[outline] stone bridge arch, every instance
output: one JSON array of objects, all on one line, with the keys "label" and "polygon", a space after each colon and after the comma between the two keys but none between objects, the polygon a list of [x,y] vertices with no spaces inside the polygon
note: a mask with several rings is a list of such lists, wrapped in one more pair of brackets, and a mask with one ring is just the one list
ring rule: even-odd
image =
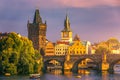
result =
[{"label": "stone bridge arch", "polygon": [[58,59],[49,59],[45,61],[44,60],[44,64],[48,64],[50,61],[54,60],[60,63],[61,64],[63,64],[65,62]]},{"label": "stone bridge arch", "polygon": [[109,72],[113,73],[114,71],[114,65],[118,62],[120,61],[120,54],[107,54],[107,61],[109,64]]},{"label": "stone bridge arch", "polygon": [[62,67],[62,71],[64,68],[64,66],[65,56],[45,56],[43,57],[44,67],[44,71],[46,72],[48,64],[50,61],[54,60],[58,62],[59,62]]},{"label": "stone bridge arch", "polygon": [[109,64],[109,72],[113,72],[112,73],[114,72],[114,68],[115,64],[117,64],[120,60],[120,59],[118,59],[110,63]]},{"label": "stone bridge arch", "polygon": [[44,69],[46,73],[47,67],[50,61],[54,60],[60,63],[60,66],[62,66],[62,71],[64,68],[64,62],[60,60],[56,59],[48,59],[50,60],[46,60],[44,63]]},{"label": "stone bridge arch", "polygon": [[[99,54],[86,54],[82,55],[70,55],[70,61],[72,64],[72,68],[71,68],[73,72],[74,72],[78,71],[75,69],[77,69],[77,65],[83,60],[87,58],[88,58],[95,62],[98,67],[98,70],[101,70],[102,63],[103,55]],[[113,71],[113,68],[115,64],[119,61],[120,61],[120,54],[107,54],[106,57],[107,55],[106,59],[108,60],[106,60],[109,65],[109,71]],[[43,56],[43,60],[44,64],[45,67],[50,60],[55,60],[61,63],[61,64],[63,68],[64,71],[64,68],[65,56],[57,56],[53,55],[55,56]]]},{"label": "stone bridge arch", "polygon": [[83,60],[87,59],[87,58],[93,61],[97,67],[98,70],[101,69],[101,64],[100,63],[102,62],[102,58],[101,60],[102,56],[100,55],[81,55],[78,59],[74,60],[73,67],[72,68],[72,72],[77,73],[78,71],[78,64]]}]

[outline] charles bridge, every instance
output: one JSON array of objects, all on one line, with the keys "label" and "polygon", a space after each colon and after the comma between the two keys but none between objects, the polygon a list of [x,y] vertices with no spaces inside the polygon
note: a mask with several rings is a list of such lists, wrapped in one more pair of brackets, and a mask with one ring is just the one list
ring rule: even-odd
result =
[{"label": "charles bridge", "polygon": [[[103,59],[103,55],[99,54],[86,54],[84,55],[70,55],[70,61],[69,62],[73,64],[72,66],[72,70],[73,72],[77,72],[78,68],[78,64],[83,60],[87,59],[87,58],[92,60],[95,64],[97,66],[97,70],[101,70],[101,67]],[[47,70],[47,63],[48,65],[49,61],[54,60],[58,61],[61,65],[62,66],[62,70],[64,70],[64,64],[66,60],[66,56],[58,56],[54,55],[56,56],[45,56],[43,57],[44,65],[45,70]],[[108,71],[114,71],[114,69],[113,68],[116,63],[120,61],[120,54],[106,54],[106,61],[109,65],[109,67]]]}]

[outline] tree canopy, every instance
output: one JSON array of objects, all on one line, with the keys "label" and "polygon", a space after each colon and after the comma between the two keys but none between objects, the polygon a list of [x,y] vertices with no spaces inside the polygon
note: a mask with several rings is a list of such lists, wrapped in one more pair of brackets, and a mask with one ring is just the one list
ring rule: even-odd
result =
[{"label": "tree canopy", "polygon": [[111,38],[106,41],[102,42],[101,42],[96,45],[97,46],[96,53],[101,53],[99,54],[107,53],[111,53],[111,50],[115,49],[119,49],[120,48],[120,44],[118,40],[115,38]]},{"label": "tree canopy", "polygon": [[[36,50],[34,50],[32,43],[28,38],[20,36],[16,33],[12,32],[13,33],[8,33],[7,35],[2,37],[0,40],[0,73],[3,74],[7,73],[16,74],[27,74],[34,73],[38,72],[38,68],[40,68],[41,70],[42,64],[42,57],[38,51]],[[40,60],[39,64],[38,62],[37,64],[37,60]],[[36,67],[37,66],[39,67]]]}]

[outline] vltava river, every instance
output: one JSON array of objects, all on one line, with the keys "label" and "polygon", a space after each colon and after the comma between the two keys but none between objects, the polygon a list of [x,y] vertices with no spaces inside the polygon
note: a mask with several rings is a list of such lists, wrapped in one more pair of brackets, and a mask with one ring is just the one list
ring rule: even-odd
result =
[{"label": "vltava river", "polygon": [[86,72],[83,70],[84,71],[80,71],[83,73],[76,74],[68,73],[63,75],[55,74],[45,74],[42,76],[41,76],[40,80],[120,80],[120,73],[109,74],[108,72],[102,72],[102,73],[94,71]]},{"label": "vltava river", "polygon": [[101,72],[92,71],[80,70],[78,74],[75,74],[67,72],[63,75],[64,74],[60,74],[56,72],[57,73],[48,73],[41,75],[40,79],[29,79],[29,76],[9,76],[11,77],[0,76],[0,80],[120,80],[120,73],[118,72],[119,73],[109,74],[108,72],[104,72],[100,73]]}]

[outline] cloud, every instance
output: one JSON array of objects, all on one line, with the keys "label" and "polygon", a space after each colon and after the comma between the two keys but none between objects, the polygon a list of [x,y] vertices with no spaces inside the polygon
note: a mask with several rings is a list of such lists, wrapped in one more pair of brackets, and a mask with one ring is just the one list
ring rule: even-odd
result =
[{"label": "cloud", "polygon": [[120,6],[120,0],[30,0],[29,3],[31,3],[33,6],[33,4],[39,7],[43,7],[46,8],[47,7],[48,8],[53,7],[51,8],[62,7],[83,7],[87,8],[92,7],[101,6],[105,5],[103,6],[110,6],[115,7],[116,6]]},{"label": "cloud", "polygon": [[9,9],[7,8],[15,9],[19,9],[17,8],[22,9],[37,8],[42,8],[40,9],[45,8],[64,8],[69,7],[67,8],[72,7],[76,7],[80,8],[78,7],[89,8],[99,6],[111,6],[113,7],[120,6],[120,0],[9,0],[11,1],[5,0],[0,0],[0,10],[3,9]]},{"label": "cloud", "polygon": [[103,6],[120,6],[120,0],[61,0],[57,2],[60,3],[66,6],[73,7],[90,7],[101,6],[105,5]]}]

